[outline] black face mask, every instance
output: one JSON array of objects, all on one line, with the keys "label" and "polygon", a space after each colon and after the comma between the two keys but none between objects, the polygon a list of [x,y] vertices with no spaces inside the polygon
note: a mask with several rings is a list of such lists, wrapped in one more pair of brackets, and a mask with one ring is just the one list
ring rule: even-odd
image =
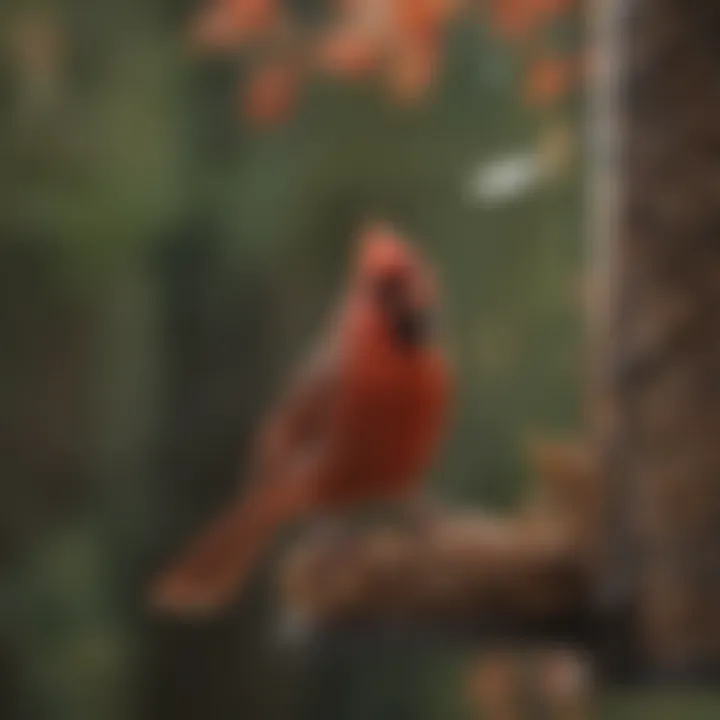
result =
[{"label": "black face mask", "polygon": [[407,310],[397,315],[393,324],[393,334],[399,344],[408,347],[418,347],[425,344],[432,335],[433,324],[431,316],[427,311],[421,310]]},{"label": "black face mask", "polygon": [[393,336],[398,343],[406,347],[416,347],[425,343],[431,335],[433,325],[431,312],[424,308],[413,307],[408,303],[407,281],[401,276],[395,275],[382,278],[376,281],[373,289],[376,301],[384,313],[390,320]]}]

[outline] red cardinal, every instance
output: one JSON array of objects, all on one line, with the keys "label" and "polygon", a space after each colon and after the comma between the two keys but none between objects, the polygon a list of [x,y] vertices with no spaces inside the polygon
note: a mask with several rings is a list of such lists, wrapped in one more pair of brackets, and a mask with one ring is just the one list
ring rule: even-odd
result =
[{"label": "red cardinal", "polygon": [[264,423],[258,438],[249,482],[241,496],[219,515],[159,579],[151,594],[154,607],[176,611],[210,611],[227,604],[240,589],[253,565],[280,525],[310,514],[336,512],[368,502],[408,499],[417,493],[422,474],[435,455],[445,425],[449,386],[448,365],[432,331],[436,308],[436,287],[431,271],[415,250],[384,226],[374,226],[363,232],[358,256],[346,294],[324,341]]}]

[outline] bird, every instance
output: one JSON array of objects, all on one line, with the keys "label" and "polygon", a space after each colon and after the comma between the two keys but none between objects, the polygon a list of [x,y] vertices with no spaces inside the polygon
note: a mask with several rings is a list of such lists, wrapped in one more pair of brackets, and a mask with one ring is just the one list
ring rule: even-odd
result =
[{"label": "bird", "polygon": [[386,222],[371,222],[360,229],[345,286],[320,342],[292,378],[259,426],[246,477],[238,494],[151,584],[150,603],[156,610],[179,614],[206,614],[220,611],[240,595],[253,568],[280,528],[299,520],[320,516],[339,517],[367,504],[392,503],[408,506],[421,497],[424,477],[440,449],[446,429],[452,384],[449,358],[437,330],[439,287],[433,268],[416,247]]}]

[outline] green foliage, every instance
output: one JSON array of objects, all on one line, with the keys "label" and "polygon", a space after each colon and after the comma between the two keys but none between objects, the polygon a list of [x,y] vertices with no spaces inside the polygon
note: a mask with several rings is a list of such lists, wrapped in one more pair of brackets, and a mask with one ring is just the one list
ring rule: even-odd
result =
[{"label": "green foliage", "polygon": [[611,720],[640,720],[646,718],[652,718],[658,720],[707,720],[718,717],[720,710],[720,699],[715,692],[698,693],[681,690],[667,690],[660,692],[638,692],[614,694],[603,702],[600,718]]},{"label": "green foliage", "polygon": [[[182,46],[183,12],[167,3],[76,0],[44,6],[61,34],[55,90],[42,102],[26,104],[22,82],[33,82],[19,64],[11,31],[3,33],[0,141],[0,232],[21,249],[29,236],[52,260],[53,281],[87,313],[88,355],[74,403],[89,421],[73,429],[75,450],[66,467],[16,464],[3,479],[10,487],[49,488],[63,499],[59,512],[45,513],[48,493],[26,499],[31,511],[12,522],[18,571],[8,576],[7,616],[20,618],[8,631],[20,669],[18,717],[75,719],[298,717],[271,711],[281,660],[259,665],[265,600],[250,599],[239,614],[209,628],[159,628],[143,614],[143,594],[152,570],[233,485],[237,454],[284,374],[320,327],[342,277],[354,231],[367,217],[388,217],[424,246],[442,271],[448,340],[457,361],[457,410],[446,453],[432,481],[432,492],[463,503],[508,504],[515,498],[526,474],[520,446],[527,431],[574,427],[578,411],[580,310],[576,301],[580,261],[581,170],[576,164],[561,178],[505,206],[483,207],[468,201],[465,183],[479,163],[535,144],[542,119],[522,113],[515,93],[513,59],[475,29],[457,28],[450,46],[445,80],[434,101],[411,109],[391,107],[373,86],[346,87],[318,80],[308,91],[295,118],[278,130],[257,132],[236,118],[233,107],[238,61],[191,60]],[[297,681],[316,718],[448,718],[459,712],[454,658],[420,653],[380,660],[364,654]],[[29,390],[6,411],[12,416],[26,401],[53,402],[38,390],[52,372],[35,362],[39,350],[29,343],[17,382]],[[45,325],[25,311],[43,279],[28,272],[11,319],[42,337]],[[50,428],[20,452],[46,457],[56,428]],[[3,10],[6,29],[30,12],[23,2]],[[64,490],[65,477],[85,478],[74,491]]]}]

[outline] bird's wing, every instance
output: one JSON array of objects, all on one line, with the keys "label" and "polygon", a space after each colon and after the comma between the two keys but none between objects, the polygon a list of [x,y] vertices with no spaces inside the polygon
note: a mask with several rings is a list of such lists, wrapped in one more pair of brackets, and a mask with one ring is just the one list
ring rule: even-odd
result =
[{"label": "bird's wing", "polygon": [[288,477],[296,466],[307,463],[312,457],[319,457],[327,443],[333,424],[337,397],[338,369],[337,354],[334,349],[325,348],[310,358],[293,377],[288,387],[271,410],[261,428],[255,451],[251,476],[257,482],[266,483]]},{"label": "bird's wing", "polygon": [[298,374],[263,426],[258,440],[250,481],[242,490],[242,497],[218,514],[158,580],[153,588],[151,600],[154,607],[171,612],[211,612],[227,604],[242,585],[255,560],[279,525],[302,514],[308,507],[308,500],[312,494],[312,480],[324,463],[327,429],[331,421],[336,373],[332,357],[323,354],[316,357]]}]

